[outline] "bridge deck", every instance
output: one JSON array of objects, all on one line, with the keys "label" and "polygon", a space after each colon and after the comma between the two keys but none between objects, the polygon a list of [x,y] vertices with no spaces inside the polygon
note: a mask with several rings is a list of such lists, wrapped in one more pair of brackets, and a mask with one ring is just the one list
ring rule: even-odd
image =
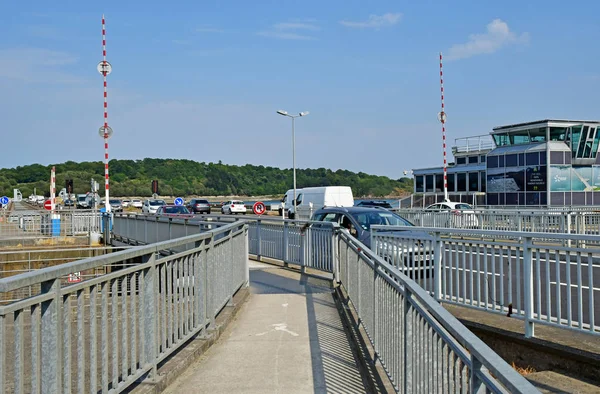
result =
[{"label": "bridge deck", "polygon": [[363,393],[369,391],[336,307],[330,282],[281,268],[250,261],[251,296],[221,340],[210,349],[203,359],[194,364],[172,385],[167,389],[166,393],[230,393],[234,392],[257,393],[273,392],[298,393],[340,392],[351,393]]}]

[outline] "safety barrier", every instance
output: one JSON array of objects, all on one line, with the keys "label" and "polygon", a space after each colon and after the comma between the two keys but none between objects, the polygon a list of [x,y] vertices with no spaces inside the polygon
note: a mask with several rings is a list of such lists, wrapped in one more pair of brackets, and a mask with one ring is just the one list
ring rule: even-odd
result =
[{"label": "safety barrier", "polygon": [[[418,283],[438,301],[470,307],[524,319],[526,337],[534,336],[534,323],[557,326],[600,335],[600,248],[597,244],[597,237],[588,235],[489,231],[481,230],[474,237],[472,230],[423,228],[405,227],[373,226],[371,244],[374,252],[401,270],[417,269],[422,274],[414,276]],[[389,258],[391,250],[401,256],[407,249],[407,245],[421,244],[422,260],[411,260],[407,262],[405,258]]]},{"label": "safety barrier", "polygon": [[478,209],[466,212],[459,210],[438,212],[418,209],[401,209],[395,211],[401,216],[418,226],[426,227],[475,229],[476,230],[509,231],[521,231],[568,234],[591,235],[600,235],[600,212],[590,211],[588,206],[588,211],[550,210],[528,209],[524,208],[516,209]]},{"label": "safety barrier", "polygon": [[[156,376],[158,363],[164,360],[191,338],[212,326],[218,312],[229,302],[238,289],[248,283],[247,248],[247,226],[243,223],[234,223],[210,231],[100,256],[0,279],[0,295],[33,285],[40,290],[37,294],[0,307],[0,392],[121,392],[141,378]],[[65,278],[74,273],[107,266],[113,268],[104,275],[75,284],[66,283]]]}]

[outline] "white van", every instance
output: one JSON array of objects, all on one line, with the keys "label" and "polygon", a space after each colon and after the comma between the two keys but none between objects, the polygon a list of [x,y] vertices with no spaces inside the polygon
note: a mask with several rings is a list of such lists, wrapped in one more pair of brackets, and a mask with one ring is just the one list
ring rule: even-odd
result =
[{"label": "white van", "polygon": [[294,212],[293,199],[293,189],[286,193],[285,207],[288,212],[290,219],[309,219],[314,211],[326,207],[352,207],[354,204],[354,198],[351,188],[347,186],[327,186],[323,187],[314,187],[299,189],[296,190],[296,212]]}]

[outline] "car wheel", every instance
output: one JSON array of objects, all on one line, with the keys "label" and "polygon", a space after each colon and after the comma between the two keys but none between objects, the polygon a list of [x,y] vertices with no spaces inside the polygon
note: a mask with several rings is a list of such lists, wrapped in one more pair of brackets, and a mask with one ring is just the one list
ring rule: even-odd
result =
[{"label": "car wheel", "polygon": [[282,216],[283,214],[283,209],[281,208],[278,209],[279,216]]}]

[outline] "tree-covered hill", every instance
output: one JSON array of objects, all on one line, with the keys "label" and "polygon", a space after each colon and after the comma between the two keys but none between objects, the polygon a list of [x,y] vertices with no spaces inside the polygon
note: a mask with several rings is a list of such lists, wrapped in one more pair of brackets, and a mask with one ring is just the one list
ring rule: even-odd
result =
[{"label": "tree-covered hill", "polygon": [[[151,196],[151,181],[155,179],[159,181],[159,190],[161,195],[180,196],[201,195],[205,196],[228,195],[253,196],[266,195],[282,195],[293,186],[293,170],[251,165],[238,166],[219,163],[201,163],[190,160],[174,159],[155,159],[148,158],[141,160],[111,160],[109,164],[110,173],[111,195],[118,196]],[[317,169],[297,169],[297,187],[340,185],[351,186],[355,197],[376,197],[404,195],[413,191],[413,181],[409,178],[394,180],[387,177],[356,173],[344,170],[333,171],[325,168]],[[0,195],[12,196],[14,187],[20,189],[24,196],[31,195],[36,187],[36,194],[48,194],[50,173],[51,166],[33,164],[9,169],[0,169]],[[74,193],[84,193],[89,191],[91,178],[95,179],[103,189],[104,167],[103,162],[85,162],[79,163],[68,161],[56,166],[56,186],[58,191],[65,186],[65,179],[72,179],[74,184]]]}]

